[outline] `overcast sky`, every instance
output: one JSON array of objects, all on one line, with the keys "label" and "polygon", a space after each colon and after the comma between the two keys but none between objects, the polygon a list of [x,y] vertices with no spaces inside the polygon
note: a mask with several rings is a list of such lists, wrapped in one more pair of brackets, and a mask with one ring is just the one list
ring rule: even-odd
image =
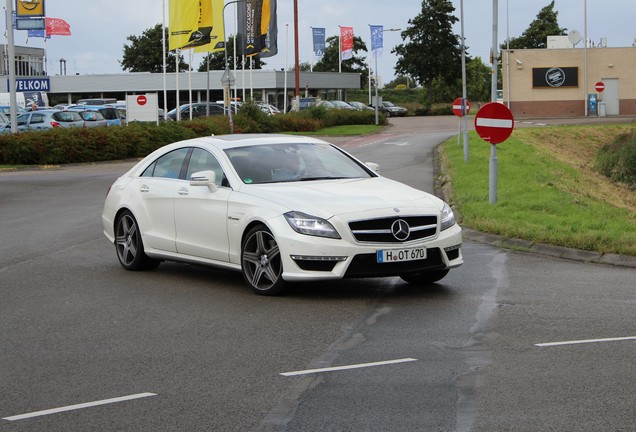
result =
[{"label": "overcast sky", "polygon": [[[53,36],[46,44],[49,75],[59,74],[61,58],[66,59],[67,74],[122,73],[120,62],[128,35],[140,35],[147,29],[162,22],[162,0],[45,0],[47,16],[66,20],[71,26],[72,36]],[[421,12],[421,0],[298,0],[300,62],[311,62],[311,27],[325,27],[327,37],[339,34],[338,26],[352,26],[355,35],[360,37],[369,45],[369,25],[383,25],[385,29],[395,28],[406,29],[409,20]],[[609,47],[624,47],[633,45],[636,34],[636,0],[556,0],[559,25],[570,30],[578,30],[583,36],[585,28],[584,7],[588,1],[588,38],[597,44],[606,36]],[[464,0],[464,8],[466,44],[471,57],[480,56],[487,64],[492,43],[493,15],[493,0]],[[506,37],[508,23],[510,37],[519,36],[535,18],[540,9],[550,3],[550,0],[499,0],[499,24],[498,41],[503,42]],[[278,0],[278,30],[279,54],[265,60],[267,69],[278,69],[293,65],[293,0]],[[386,32],[384,36],[384,54],[377,60],[382,82],[387,82],[394,78],[395,56],[390,53],[392,47],[402,42],[399,32]],[[15,45],[26,44],[26,31],[15,31]],[[45,47],[43,39],[30,38],[28,46]],[[232,5],[226,8],[226,21],[233,23]],[[457,17],[460,17],[460,0],[453,0]],[[193,63],[196,70],[201,60],[201,55],[196,55]],[[231,23],[225,31],[229,34],[235,31]],[[460,35],[460,26],[458,22],[454,28]],[[286,50],[286,28],[289,42]]]}]

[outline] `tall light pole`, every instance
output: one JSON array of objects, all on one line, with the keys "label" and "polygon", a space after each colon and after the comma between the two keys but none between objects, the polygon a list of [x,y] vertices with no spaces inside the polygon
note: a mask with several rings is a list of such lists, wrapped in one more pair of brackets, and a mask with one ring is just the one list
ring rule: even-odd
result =
[{"label": "tall light pole", "polygon": [[294,34],[295,56],[295,100],[294,109],[299,111],[300,107],[300,102],[299,100],[300,96],[299,63],[299,44],[298,37],[299,39],[298,22],[298,4],[297,0],[294,0],[293,4],[294,10]]},{"label": "tall light pole", "polygon": [[587,52],[588,38],[587,25],[588,27],[587,10],[587,0],[584,0],[584,93],[585,107],[584,112],[586,117],[589,115],[588,110],[589,101],[588,100],[588,56]]},{"label": "tall light pole", "polygon": [[461,55],[462,77],[462,113],[461,122],[463,130],[463,136],[464,160],[469,161],[469,156],[468,133],[466,105],[467,97],[466,74],[465,44],[464,27],[464,19],[463,0],[461,0],[460,5],[461,34],[461,44],[462,48]]}]

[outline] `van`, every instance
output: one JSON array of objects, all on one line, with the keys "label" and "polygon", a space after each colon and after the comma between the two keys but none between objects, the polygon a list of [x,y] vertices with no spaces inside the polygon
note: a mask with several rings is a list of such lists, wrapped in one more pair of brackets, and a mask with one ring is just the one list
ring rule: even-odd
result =
[{"label": "van", "polygon": [[91,98],[87,99],[80,99],[76,102],[78,106],[79,105],[102,105],[113,104],[117,103],[117,99],[113,98]]}]

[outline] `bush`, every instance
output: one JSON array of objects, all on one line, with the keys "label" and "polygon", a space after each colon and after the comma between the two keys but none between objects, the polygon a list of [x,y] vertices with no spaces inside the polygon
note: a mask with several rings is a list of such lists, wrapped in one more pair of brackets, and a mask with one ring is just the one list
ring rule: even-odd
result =
[{"label": "bush", "polygon": [[632,131],[620,135],[611,143],[600,148],[597,154],[595,164],[595,168],[604,175],[616,182],[627,184],[631,189],[636,189],[636,131]]}]

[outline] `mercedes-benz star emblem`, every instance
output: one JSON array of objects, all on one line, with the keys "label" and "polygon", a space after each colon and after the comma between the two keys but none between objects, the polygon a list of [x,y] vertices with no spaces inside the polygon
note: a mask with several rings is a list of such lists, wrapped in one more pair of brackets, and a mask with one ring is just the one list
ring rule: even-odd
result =
[{"label": "mercedes-benz star emblem", "polygon": [[409,237],[410,233],[410,228],[407,222],[401,219],[397,219],[391,226],[391,231],[393,235],[397,240],[401,241],[405,241]]}]

